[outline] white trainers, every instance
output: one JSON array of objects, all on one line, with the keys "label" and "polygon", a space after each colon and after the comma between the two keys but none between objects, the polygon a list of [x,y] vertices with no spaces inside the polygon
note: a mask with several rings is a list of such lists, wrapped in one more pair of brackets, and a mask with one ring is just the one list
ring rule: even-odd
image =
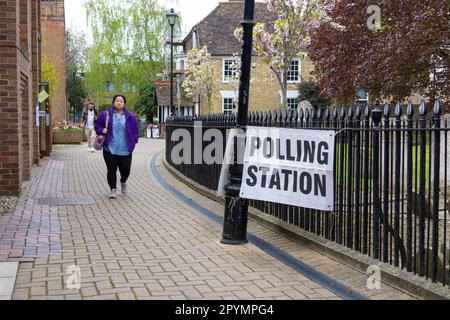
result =
[{"label": "white trainers", "polygon": [[114,199],[117,197],[117,191],[116,189],[112,189],[110,194],[109,197],[109,198]]},{"label": "white trainers", "polygon": [[96,151],[95,150],[92,146],[90,149],[91,154],[92,153]]},{"label": "white trainers", "polygon": [[121,190],[122,194],[125,194],[123,195],[127,194],[127,184],[125,183],[121,183]]}]

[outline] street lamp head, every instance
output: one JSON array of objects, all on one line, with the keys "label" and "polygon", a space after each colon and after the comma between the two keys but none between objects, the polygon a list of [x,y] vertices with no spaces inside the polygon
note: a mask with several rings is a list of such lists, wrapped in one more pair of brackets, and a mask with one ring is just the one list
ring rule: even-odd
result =
[{"label": "street lamp head", "polygon": [[178,16],[175,12],[173,8],[167,13],[166,12],[166,17],[168,22],[171,27],[173,27],[176,23]]}]

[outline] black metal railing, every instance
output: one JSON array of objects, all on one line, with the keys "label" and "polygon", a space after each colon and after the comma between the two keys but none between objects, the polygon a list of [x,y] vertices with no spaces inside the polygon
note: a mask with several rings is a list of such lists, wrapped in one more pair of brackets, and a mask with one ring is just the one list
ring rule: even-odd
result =
[{"label": "black metal railing", "polygon": [[[335,207],[331,213],[284,204],[280,204],[263,201],[249,201],[250,206],[283,221],[379,260],[446,285],[450,285],[450,233],[449,216],[450,212],[449,165],[449,118],[441,117],[441,106],[438,100],[430,113],[424,101],[417,110],[411,103],[405,108],[399,104],[393,109],[388,103],[383,108],[357,107],[315,110],[252,112],[248,115],[248,126],[283,127],[300,129],[337,130],[334,164]],[[212,143],[199,138],[209,129],[219,130],[225,142],[227,131],[236,125],[235,115],[221,115],[191,117],[172,117],[167,121],[166,161],[183,175],[212,190],[217,190],[221,167],[220,163],[208,164],[201,160],[203,151]],[[196,157],[199,164],[173,163],[171,154],[183,141],[171,141],[178,129],[186,130],[193,141],[184,141],[190,148],[192,160]]]}]

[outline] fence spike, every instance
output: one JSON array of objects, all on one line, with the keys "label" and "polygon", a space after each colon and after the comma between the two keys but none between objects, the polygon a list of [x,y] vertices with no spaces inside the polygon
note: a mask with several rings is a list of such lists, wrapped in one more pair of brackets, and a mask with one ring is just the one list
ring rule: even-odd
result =
[{"label": "fence spike", "polygon": [[299,110],[298,119],[299,121],[303,121],[304,117],[304,110],[302,109]]},{"label": "fence spike", "polygon": [[298,121],[298,110],[296,109],[294,110],[293,111],[293,121],[296,122]]},{"label": "fence spike", "polygon": [[317,120],[321,120],[322,119],[323,111],[320,107],[317,111]]},{"label": "fence spike", "polygon": [[395,109],[395,116],[397,117],[401,117],[402,115],[402,107],[400,102],[397,102]]},{"label": "fence spike", "polygon": [[267,113],[267,122],[270,124],[272,121],[272,113],[273,112],[269,111]]},{"label": "fence spike", "polygon": [[343,120],[345,118],[346,114],[344,106],[341,106],[340,110],[339,111],[339,116],[340,120]]},{"label": "fence spike", "polygon": [[367,120],[368,119],[370,118],[370,109],[369,104],[366,104],[364,111],[364,116]]},{"label": "fence spike", "polygon": [[407,116],[408,116],[412,117],[414,114],[414,109],[413,105],[411,101],[408,102],[407,111]]},{"label": "fence spike", "polygon": [[277,112],[277,121],[280,122],[282,121],[282,111],[281,110],[277,110],[276,114]]},{"label": "fence spike", "polygon": [[338,110],[336,105],[333,110],[333,111],[332,115],[334,120],[336,120],[338,116]]},{"label": "fence spike", "polygon": [[359,120],[361,116],[361,108],[359,104],[357,104],[356,107],[355,112],[355,116],[357,120]]},{"label": "fence spike", "polygon": [[[283,110],[282,113],[282,119],[285,123],[288,119],[288,110]],[[289,111],[290,113],[290,110]]]},{"label": "fence spike", "polygon": [[384,110],[383,112],[385,117],[389,117],[391,112],[390,109],[390,105],[387,101],[384,106]]},{"label": "fence spike", "polygon": [[277,112],[275,109],[272,113],[272,118],[275,123],[277,120]]},{"label": "fence spike", "polygon": [[316,121],[317,115],[316,111],[315,109],[311,107],[309,110],[310,110],[311,119],[314,121],[315,119]]},{"label": "fence spike", "polygon": [[440,116],[442,112],[441,108],[441,104],[439,99],[437,99],[434,104],[433,110],[433,114],[436,116]]},{"label": "fence spike", "polygon": [[325,119],[328,120],[329,120],[331,116],[331,112],[329,107],[327,107],[325,111]]},{"label": "fence spike", "polygon": [[426,103],[423,99],[422,101],[419,108],[419,115],[421,116],[425,116],[427,114],[427,110]]},{"label": "fence spike", "polygon": [[310,111],[311,110],[307,109],[306,108],[304,116],[306,121],[309,121],[310,117]]},{"label": "fence spike", "polygon": [[354,108],[350,105],[348,109],[348,113],[347,115],[349,120],[352,120],[354,115],[353,109]]}]

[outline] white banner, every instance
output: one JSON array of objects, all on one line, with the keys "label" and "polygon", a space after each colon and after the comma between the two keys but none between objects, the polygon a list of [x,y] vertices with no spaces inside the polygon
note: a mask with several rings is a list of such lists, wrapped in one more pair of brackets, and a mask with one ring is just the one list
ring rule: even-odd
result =
[{"label": "white banner", "polygon": [[335,131],[292,129],[260,127],[248,127],[247,134],[246,148],[244,158],[244,169],[240,197],[248,199],[261,200],[332,212],[334,208],[334,188],[333,179]]}]

